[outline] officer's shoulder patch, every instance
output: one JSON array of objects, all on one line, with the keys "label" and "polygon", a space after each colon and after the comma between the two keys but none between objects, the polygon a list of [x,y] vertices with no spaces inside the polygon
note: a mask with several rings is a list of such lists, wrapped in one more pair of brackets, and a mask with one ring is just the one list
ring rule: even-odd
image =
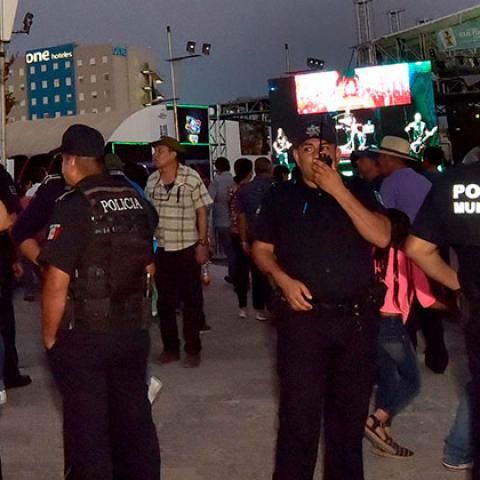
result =
[{"label": "officer's shoulder patch", "polygon": [[47,240],[50,241],[56,241],[59,237],[61,233],[63,227],[59,224],[51,224],[48,231]]}]

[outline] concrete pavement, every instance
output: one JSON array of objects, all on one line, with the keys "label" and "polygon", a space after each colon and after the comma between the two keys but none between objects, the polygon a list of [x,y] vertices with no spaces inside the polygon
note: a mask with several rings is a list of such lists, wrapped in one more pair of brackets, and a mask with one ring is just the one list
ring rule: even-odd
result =
[{"label": "concrete pavement", "polygon": [[[151,371],[163,381],[164,388],[153,408],[162,450],[162,479],[167,480],[262,480],[270,478],[274,451],[276,420],[276,382],[273,357],[275,338],[274,331],[268,326],[255,321],[252,314],[247,320],[238,319],[233,289],[223,281],[224,267],[212,267],[213,284],[205,291],[207,320],[214,330],[204,336],[203,363],[199,369],[182,369],[179,364],[160,366],[155,360],[161,350],[158,328],[151,328],[153,341]],[[18,345],[22,368],[33,377],[33,384],[29,387],[8,392],[8,403],[0,412],[0,446],[5,480],[54,480],[62,478],[63,460],[59,400],[47,367],[40,339],[38,304],[26,304],[19,295],[16,301],[18,333]],[[462,337],[458,326],[448,324],[447,334],[451,357],[451,363],[445,375],[435,375],[424,368],[421,354],[423,384],[421,393],[412,406],[399,416],[394,425],[394,438],[416,452],[415,457],[405,460],[395,460],[376,457],[370,453],[369,444],[365,441],[366,479],[420,480],[464,480],[467,475],[447,472],[440,464],[443,441],[453,421],[458,394],[467,377]],[[319,468],[315,479],[322,478]]]}]

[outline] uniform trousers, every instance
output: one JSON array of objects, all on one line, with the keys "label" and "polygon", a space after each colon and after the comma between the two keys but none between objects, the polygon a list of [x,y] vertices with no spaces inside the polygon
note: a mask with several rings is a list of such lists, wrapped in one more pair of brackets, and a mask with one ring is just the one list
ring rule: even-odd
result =
[{"label": "uniform trousers", "polygon": [[195,257],[195,248],[191,247],[180,251],[168,252],[161,248],[156,249],[155,264],[156,269],[155,278],[158,293],[157,310],[160,323],[160,328],[165,351],[175,353],[179,351],[180,345],[176,314],[177,305],[179,301],[183,303],[183,332],[185,343],[185,352],[197,355],[201,351],[200,330],[202,321],[203,301],[203,295],[201,281],[201,268]]},{"label": "uniform trousers", "polygon": [[18,366],[19,361],[16,346],[16,326],[13,302],[13,277],[9,275],[0,280],[0,332],[3,338],[5,351],[4,364],[4,381],[7,383],[16,379],[20,374]]},{"label": "uniform trousers", "polygon": [[160,480],[160,455],[156,429],[152,419],[151,406],[147,398],[146,367],[150,344],[148,332],[143,330],[120,334],[106,333],[82,333],[73,330],[61,331],[57,343],[46,353],[63,401],[64,441],[67,479],[72,480]]},{"label": "uniform trousers", "polygon": [[275,302],[274,313],[277,320],[278,338],[277,362],[280,385],[279,428],[277,444],[274,480],[313,480],[323,417],[325,446],[324,453],[324,480],[363,480],[363,461],[362,444],[365,422],[368,416],[369,402],[375,380],[376,368],[377,339],[379,328],[378,314],[371,308],[359,315],[327,313],[317,308],[310,312],[293,312],[286,302]]}]

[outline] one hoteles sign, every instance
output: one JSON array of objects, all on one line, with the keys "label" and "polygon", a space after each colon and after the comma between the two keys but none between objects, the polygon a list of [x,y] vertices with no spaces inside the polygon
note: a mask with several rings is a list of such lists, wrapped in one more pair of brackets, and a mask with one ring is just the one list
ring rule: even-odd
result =
[{"label": "one hoteles sign", "polygon": [[73,52],[66,51],[62,52],[53,53],[47,49],[46,50],[35,52],[28,52],[25,57],[26,63],[29,64],[44,62],[48,62],[52,60],[57,60],[68,59],[73,57]]}]

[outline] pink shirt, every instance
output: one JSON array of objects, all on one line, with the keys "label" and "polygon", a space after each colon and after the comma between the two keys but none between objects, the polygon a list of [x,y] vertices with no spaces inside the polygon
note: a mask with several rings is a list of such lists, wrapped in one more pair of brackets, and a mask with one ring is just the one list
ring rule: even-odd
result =
[{"label": "pink shirt", "polygon": [[[388,266],[385,279],[384,280],[387,287],[387,292],[384,304],[380,311],[385,314],[401,314],[404,323],[406,323],[415,297],[424,308],[429,308],[437,301],[431,290],[429,281],[425,273],[407,257],[403,251],[398,251],[398,300],[396,303],[394,299],[395,294],[394,289],[394,249],[390,249]],[[412,284],[409,290],[409,280]]]}]

